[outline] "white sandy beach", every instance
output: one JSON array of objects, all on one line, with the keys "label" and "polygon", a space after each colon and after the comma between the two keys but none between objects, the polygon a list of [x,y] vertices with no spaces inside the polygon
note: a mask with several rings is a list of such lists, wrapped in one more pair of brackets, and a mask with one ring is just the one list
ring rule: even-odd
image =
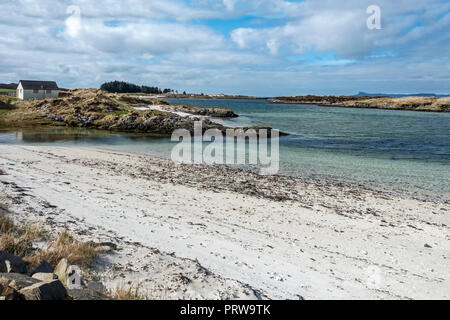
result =
[{"label": "white sandy beach", "polygon": [[233,299],[380,299],[450,299],[450,203],[425,201],[345,186],[313,184],[295,180],[267,177],[225,169],[174,165],[170,161],[141,155],[127,154],[89,148],[12,146],[0,144],[0,167],[8,174],[0,177],[0,190],[11,198],[10,210],[15,219],[40,222],[53,229],[66,227],[84,238],[115,242],[119,248],[115,253],[102,256],[96,267],[99,276],[110,288],[120,282],[138,284],[154,298]]}]

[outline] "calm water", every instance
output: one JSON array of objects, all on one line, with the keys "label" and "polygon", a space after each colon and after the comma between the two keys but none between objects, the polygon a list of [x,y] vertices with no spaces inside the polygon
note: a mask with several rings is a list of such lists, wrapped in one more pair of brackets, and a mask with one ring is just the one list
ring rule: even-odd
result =
[{"label": "calm water", "polygon": [[[439,195],[448,198],[450,194],[450,114],[361,109],[327,108],[305,105],[272,105],[263,100],[174,100],[170,102],[196,105],[229,107],[239,114],[240,118],[229,120],[221,120],[223,124],[236,127],[257,124],[266,124],[292,135],[281,138],[280,148],[281,174],[318,178],[325,177],[343,181],[375,185],[390,190],[394,189],[427,196]],[[95,146],[122,151],[143,153],[168,157],[173,145],[168,139],[139,134],[114,134],[98,131],[69,129],[69,130],[45,132],[0,133],[0,143],[46,144]]]}]

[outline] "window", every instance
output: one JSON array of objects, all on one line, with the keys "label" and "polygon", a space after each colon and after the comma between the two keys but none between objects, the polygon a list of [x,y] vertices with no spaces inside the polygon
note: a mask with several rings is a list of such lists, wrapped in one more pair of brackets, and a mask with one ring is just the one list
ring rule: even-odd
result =
[{"label": "window", "polygon": [[39,90],[37,89],[33,89],[33,93],[39,93]]},{"label": "window", "polygon": [[46,90],[47,95],[48,94],[51,94],[52,92],[52,90]]}]

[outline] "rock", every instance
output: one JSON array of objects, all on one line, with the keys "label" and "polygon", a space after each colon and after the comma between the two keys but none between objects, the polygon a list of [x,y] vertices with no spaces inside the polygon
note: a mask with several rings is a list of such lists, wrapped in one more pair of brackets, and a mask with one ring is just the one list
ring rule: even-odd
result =
[{"label": "rock", "polygon": [[56,274],[59,280],[65,285],[67,285],[68,275],[69,264],[67,259],[64,258],[59,262],[54,271],[54,274]]},{"label": "rock", "polygon": [[6,286],[10,286],[16,290],[20,290],[21,289],[40,282],[39,280],[31,278],[30,276],[16,273],[0,273],[0,285]]},{"label": "rock", "polygon": [[432,246],[428,244],[425,244],[424,247],[427,248],[432,248]]},{"label": "rock", "polygon": [[87,284],[87,288],[90,290],[95,291],[102,294],[105,292],[105,288],[103,284],[103,283],[96,281],[92,281]]},{"label": "rock", "polygon": [[2,260],[4,261],[0,261],[0,272],[3,273],[10,273],[12,269],[11,264],[9,260]]},{"label": "rock", "polygon": [[46,282],[58,279],[58,276],[52,273],[36,273],[31,277],[33,278],[41,281]]},{"label": "rock", "polygon": [[74,300],[86,301],[89,300],[108,300],[108,297],[103,293],[98,292],[98,291],[87,288],[83,288],[81,289],[74,289],[68,290],[68,295]]},{"label": "rock", "polygon": [[22,296],[13,288],[8,286],[4,286],[0,284],[0,300],[9,300],[7,301],[16,300],[23,300]]},{"label": "rock", "polygon": [[114,249],[113,248],[109,246],[100,245],[95,247],[95,251],[98,253],[106,253],[114,251]]},{"label": "rock", "polygon": [[44,260],[32,273],[32,274],[41,273],[53,273],[54,270],[53,269],[51,265],[45,261]]},{"label": "rock", "polygon": [[[25,262],[19,257],[13,255],[3,251],[0,251],[0,272],[4,272],[2,273],[8,272],[26,274],[27,272],[27,266]],[[6,261],[9,261],[9,266],[8,264]]]},{"label": "rock", "polygon": [[26,300],[64,300],[68,297],[66,288],[64,286],[59,280],[54,280],[49,282],[40,282],[30,286],[26,287],[19,291],[20,294],[23,295]]},{"label": "rock", "polygon": [[98,245],[101,247],[106,247],[104,248],[108,247],[108,251],[116,251],[117,249],[117,245],[115,243],[109,242],[102,242]]}]

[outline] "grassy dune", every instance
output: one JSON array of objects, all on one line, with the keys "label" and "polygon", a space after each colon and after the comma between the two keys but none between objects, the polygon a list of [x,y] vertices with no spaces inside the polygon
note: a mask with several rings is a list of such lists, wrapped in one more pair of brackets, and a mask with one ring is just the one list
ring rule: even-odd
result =
[{"label": "grassy dune", "polygon": [[[124,115],[132,114],[141,115],[143,112],[135,110],[131,107],[149,104],[149,102],[136,98],[121,94],[112,94],[94,89],[82,89],[63,92],[59,98],[50,99],[21,101],[15,98],[6,96],[0,96],[0,126],[11,128],[17,127],[48,126],[83,126],[83,119],[93,119],[93,126],[100,126],[107,121],[119,120]],[[161,115],[165,113],[156,111],[146,111],[156,115]]]}]

